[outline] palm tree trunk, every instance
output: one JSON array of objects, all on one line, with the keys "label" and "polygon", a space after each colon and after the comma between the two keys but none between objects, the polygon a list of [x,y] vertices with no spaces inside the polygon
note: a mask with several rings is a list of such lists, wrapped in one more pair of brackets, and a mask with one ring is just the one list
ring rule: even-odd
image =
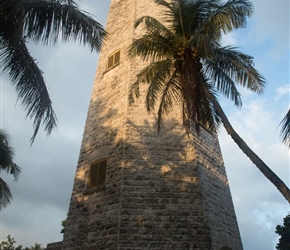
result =
[{"label": "palm tree trunk", "polygon": [[210,101],[211,101],[215,108],[222,121],[223,125],[227,132],[239,147],[249,158],[257,167],[264,175],[280,192],[288,202],[289,204],[290,202],[290,191],[288,187],[286,185],[255,153],[251,149],[237,133],[233,128],[219,103],[206,87],[204,86],[205,91]]}]

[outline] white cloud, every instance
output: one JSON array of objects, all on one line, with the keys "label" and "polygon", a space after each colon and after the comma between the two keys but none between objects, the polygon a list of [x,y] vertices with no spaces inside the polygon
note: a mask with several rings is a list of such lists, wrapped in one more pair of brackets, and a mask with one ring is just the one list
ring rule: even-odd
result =
[{"label": "white cloud", "polygon": [[277,94],[275,98],[277,100],[281,98],[282,96],[287,95],[288,95],[288,99],[289,98],[290,90],[290,84],[286,84],[283,86],[278,86],[280,87],[276,88],[276,92]]},{"label": "white cloud", "polygon": [[[238,221],[245,250],[254,250],[258,249],[269,250],[273,250],[278,238],[275,232],[276,225],[281,224],[282,219],[289,211],[289,206],[277,189],[274,186],[257,168],[237,146],[225,131],[221,128],[220,135],[220,140],[221,148],[223,153],[231,190],[235,206]],[[278,176],[284,181],[286,185],[289,185],[289,152],[287,148],[280,143],[276,123],[278,114],[267,107],[271,105],[266,99],[253,96],[248,96],[242,109],[238,110],[234,109],[228,109],[228,116],[231,123],[238,133],[245,141]]]},{"label": "white cloud", "polygon": [[234,32],[230,33],[229,33],[225,35],[222,37],[222,41],[221,41],[223,46],[228,46],[226,45],[235,46],[237,45],[237,34]]}]

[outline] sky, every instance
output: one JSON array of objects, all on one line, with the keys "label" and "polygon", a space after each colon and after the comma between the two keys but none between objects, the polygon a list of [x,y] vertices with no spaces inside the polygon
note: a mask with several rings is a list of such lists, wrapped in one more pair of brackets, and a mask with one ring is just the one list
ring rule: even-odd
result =
[{"label": "sky", "polygon": [[[91,54],[88,47],[81,47],[77,44],[58,44],[54,47],[46,47],[41,44],[34,45],[31,41],[29,48],[31,55],[37,59],[38,65],[42,69],[58,120],[58,126],[48,138],[44,131],[40,130],[33,145],[29,141],[33,133],[32,122],[26,118],[17,100],[14,88],[4,75],[0,76],[1,105],[0,126],[10,134],[10,140],[15,152],[15,162],[23,169],[18,182],[14,182],[12,177],[2,173],[2,177],[9,185],[14,196],[11,205],[0,212],[0,241],[5,240],[8,234],[15,238],[16,242],[26,247],[39,243],[43,246],[50,242],[62,240],[61,221],[65,219],[67,214],[86,116],[98,60],[98,53]],[[249,20],[246,28],[232,33],[224,37],[223,43],[236,46],[242,51],[254,57],[255,66],[266,79],[267,85],[263,95],[257,95],[242,89],[243,107],[239,110],[221,96],[220,101],[230,121],[239,134],[247,143],[286,184],[290,185],[289,162],[289,149],[279,141],[279,124],[289,108],[290,82],[289,75],[289,59],[290,55],[289,42],[289,0],[276,0],[274,5],[272,0],[252,0],[256,11]],[[289,205],[278,191],[261,173],[240,150],[221,126],[219,130],[219,138],[241,235],[243,244],[245,250],[274,250],[278,239],[275,229],[276,225],[281,224],[289,211]],[[110,0],[83,0],[77,2],[83,10],[90,12],[101,23],[105,26]]]}]

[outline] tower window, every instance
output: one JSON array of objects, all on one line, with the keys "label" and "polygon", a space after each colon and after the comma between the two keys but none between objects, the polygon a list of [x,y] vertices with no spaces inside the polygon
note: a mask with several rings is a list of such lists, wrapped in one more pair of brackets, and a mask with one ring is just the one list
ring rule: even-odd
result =
[{"label": "tower window", "polygon": [[90,168],[88,182],[88,187],[89,189],[100,186],[100,185],[105,184],[106,173],[107,161],[108,160],[100,160],[102,161],[98,161],[92,164]]},{"label": "tower window", "polygon": [[108,57],[107,66],[107,70],[110,69],[119,64],[120,60],[120,50],[119,50],[115,52]]}]

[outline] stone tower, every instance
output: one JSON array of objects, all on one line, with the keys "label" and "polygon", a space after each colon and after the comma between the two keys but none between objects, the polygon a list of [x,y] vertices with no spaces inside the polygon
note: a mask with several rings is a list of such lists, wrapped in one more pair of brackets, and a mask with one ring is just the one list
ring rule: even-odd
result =
[{"label": "stone tower", "polygon": [[242,245],[226,174],[216,134],[211,134],[204,130],[198,136],[193,132],[189,137],[181,124],[181,112],[177,109],[164,119],[164,127],[159,135],[156,131],[154,114],[147,115],[142,95],[134,105],[128,107],[128,88],[134,81],[137,73],[145,65],[141,60],[129,58],[127,54],[128,47],[140,31],[133,29],[134,20],[144,15],[160,17],[160,10],[152,0],[111,0],[110,9],[106,27],[109,35],[101,51],[78,162],[63,243],[63,250],[139,250],[143,249],[184,250],[189,249],[216,250],[225,249],[242,250]]}]

